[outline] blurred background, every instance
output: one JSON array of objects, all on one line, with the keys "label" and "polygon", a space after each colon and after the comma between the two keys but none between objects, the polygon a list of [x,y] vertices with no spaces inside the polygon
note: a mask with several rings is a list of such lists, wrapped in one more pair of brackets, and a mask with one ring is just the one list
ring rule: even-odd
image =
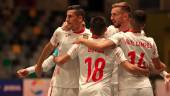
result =
[{"label": "blurred background", "polygon": [[[35,64],[37,59],[45,43],[49,40],[53,33],[56,28],[60,26],[65,18],[65,11],[68,5],[79,4],[85,9],[86,13],[86,24],[89,28],[89,21],[91,17],[97,14],[103,15],[108,18],[108,24],[110,24],[109,20],[110,16],[111,5],[115,2],[123,1],[127,2],[131,5],[133,9],[142,9],[146,11],[148,17],[146,27],[146,35],[154,38],[159,50],[159,54],[162,61],[166,63],[168,67],[167,69],[170,73],[170,13],[170,0],[0,0],[0,81],[0,85],[4,85],[3,80],[18,82],[20,82],[16,75],[16,71],[21,68],[24,68]],[[43,74],[45,78],[50,78],[52,74],[53,70]],[[158,76],[151,76],[151,80],[154,82],[152,86],[156,86],[154,80],[162,78]],[[33,75],[32,75],[27,78],[32,78],[36,77],[34,73]],[[15,96],[15,95],[5,95],[7,96]],[[0,86],[0,90],[2,89]],[[23,95],[16,95],[19,96]]]}]

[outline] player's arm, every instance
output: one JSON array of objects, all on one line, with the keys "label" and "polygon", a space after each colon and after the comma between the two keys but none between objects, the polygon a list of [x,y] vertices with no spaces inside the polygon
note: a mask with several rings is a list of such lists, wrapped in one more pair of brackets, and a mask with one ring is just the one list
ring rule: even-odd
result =
[{"label": "player's arm", "polygon": [[95,49],[103,49],[111,46],[115,46],[115,45],[112,41],[108,39],[104,40],[101,40],[97,42],[93,40],[86,39],[82,38],[80,38],[78,39],[72,43],[78,44],[82,43],[83,44],[90,48]]},{"label": "player's arm", "polygon": [[85,45],[90,48],[97,49],[104,49],[110,47],[115,48],[116,46],[117,45],[118,45],[120,41],[123,37],[122,33],[117,33],[111,36],[107,39],[103,40],[101,40],[97,42],[93,40],[86,39],[82,38],[80,38],[73,43],[79,44],[80,43],[81,43]]},{"label": "player's arm", "polygon": [[60,65],[63,64],[69,60],[74,58],[78,55],[75,53],[77,53],[77,49],[79,45],[75,44],[66,52],[68,53],[64,54],[63,54],[59,56],[55,56],[53,60],[55,63]]},{"label": "player's arm", "polygon": [[58,28],[57,28],[53,34],[52,38],[50,40],[45,46],[42,52],[41,53],[41,54],[38,59],[36,65],[35,70],[38,75],[40,75],[41,71],[42,71],[42,67],[40,66],[42,66],[42,62],[47,58],[47,55],[48,57],[50,53],[51,54],[55,47],[56,48],[58,46],[59,42],[62,37],[62,35],[63,31],[61,27],[60,27]]},{"label": "player's arm", "polygon": [[55,63],[55,64],[59,65],[63,64],[69,60],[70,60],[70,54],[69,56],[66,52],[66,54],[58,55],[60,56],[55,56],[53,60]]},{"label": "player's arm", "polygon": [[159,73],[165,70],[166,66],[163,62],[160,61],[159,57],[155,58],[152,58],[152,62],[154,65],[154,66],[158,73]]},{"label": "player's arm", "polygon": [[155,68],[158,72],[159,73],[163,71],[164,69],[165,71],[166,66],[160,59],[158,53],[157,47],[155,41],[151,38],[152,41],[150,42],[153,42],[152,52],[153,50],[151,59],[153,64]]},{"label": "player's arm", "polygon": [[[168,72],[165,71],[166,68],[166,65],[162,61],[156,61],[159,62],[158,64],[156,64],[156,65],[154,64],[156,68],[158,70],[158,73],[160,73],[160,76],[162,76],[164,78],[165,82],[170,82],[170,74]],[[160,63],[160,64],[159,64]]]},{"label": "player's arm", "polygon": [[34,72],[35,72],[35,66],[32,66],[27,68],[21,69],[19,69],[16,74],[17,74],[18,77],[23,78]]},{"label": "player's arm", "polygon": [[41,51],[41,55],[39,57],[35,67],[35,70],[38,76],[40,76],[42,69],[42,64],[43,62],[47,57],[48,56],[50,55],[50,52],[51,54],[54,49],[56,47],[52,45],[51,42],[48,42],[45,46],[42,52]]},{"label": "player's arm", "polygon": [[130,63],[126,60],[126,61],[121,62],[121,66],[122,66],[129,72],[135,75],[148,75],[149,74],[149,70],[148,69],[144,69]]},{"label": "player's arm", "polygon": [[129,63],[126,58],[124,54],[122,49],[118,47],[115,49],[114,50],[114,54],[113,52],[114,56],[114,57],[117,63],[119,64],[129,72],[136,75],[147,75],[149,73],[148,69],[139,68],[139,67],[134,64]]},{"label": "player's arm", "polygon": [[159,74],[164,78],[165,82],[170,82],[170,73],[166,72],[167,71],[163,71]]},{"label": "player's arm", "polygon": [[[32,66],[30,67],[18,70],[17,72],[17,76],[21,78],[23,78],[29,75],[30,75],[30,74],[35,72],[35,66]],[[43,72],[47,72],[48,70],[52,69],[53,65],[54,67],[55,65],[53,61],[53,56],[52,55],[50,56],[45,60],[44,61],[42,65]]]}]

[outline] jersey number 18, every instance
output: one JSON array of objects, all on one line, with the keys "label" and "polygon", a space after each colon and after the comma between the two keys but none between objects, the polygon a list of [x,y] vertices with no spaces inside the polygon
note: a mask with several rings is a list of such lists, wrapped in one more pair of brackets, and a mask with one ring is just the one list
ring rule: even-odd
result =
[{"label": "jersey number 18", "polygon": [[[95,82],[102,79],[103,77],[103,70],[105,66],[106,63],[104,59],[102,58],[97,58],[94,63],[95,63],[95,67],[93,71],[92,68],[92,63],[93,61],[91,57],[89,57],[85,59],[85,64],[88,64],[88,73],[86,82],[88,82],[92,74],[92,80]],[[97,75],[98,72],[99,75]],[[100,68],[99,66],[100,64]]]}]

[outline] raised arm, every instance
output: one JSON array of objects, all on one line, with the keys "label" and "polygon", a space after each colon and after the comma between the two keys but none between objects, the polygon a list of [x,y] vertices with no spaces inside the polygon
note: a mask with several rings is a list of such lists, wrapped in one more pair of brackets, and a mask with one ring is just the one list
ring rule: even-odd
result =
[{"label": "raised arm", "polygon": [[36,74],[39,76],[40,76],[42,71],[42,67],[41,67],[43,62],[50,54],[51,52],[52,54],[53,49],[54,51],[55,46],[53,46],[49,41],[45,46],[40,56],[39,57],[35,67]]}]

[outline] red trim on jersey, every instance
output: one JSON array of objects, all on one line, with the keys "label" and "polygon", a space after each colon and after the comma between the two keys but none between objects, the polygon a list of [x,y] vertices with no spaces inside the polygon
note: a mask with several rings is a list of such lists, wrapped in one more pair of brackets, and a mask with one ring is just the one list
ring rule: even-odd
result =
[{"label": "red trim on jersey", "polygon": [[128,29],[122,32],[125,32],[123,33],[130,32],[134,32],[134,30],[132,29]]},{"label": "red trim on jersey", "polygon": [[85,31],[85,27],[84,27],[79,31],[73,33],[79,34],[84,32]]},{"label": "red trim on jersey", "polygon": [[92,37],[92,38],[96,39],[100,37],[98,36],[93,34]]},{"label": "red trim on jersey", "polygon": [[138,33],[133,29],[129,29],[123,32],[127,33],[126,32]]}]

